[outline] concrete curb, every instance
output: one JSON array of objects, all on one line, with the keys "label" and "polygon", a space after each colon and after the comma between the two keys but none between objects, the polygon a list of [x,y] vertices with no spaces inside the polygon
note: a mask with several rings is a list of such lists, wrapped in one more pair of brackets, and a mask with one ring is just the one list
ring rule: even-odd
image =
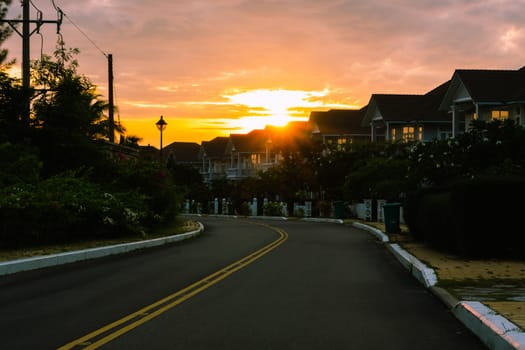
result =
[{"label": "concrete curb", "polygon": [[414,256],[409,253],[402,248],[397,244],[389,244],[388,247],[389,249],[394,255],[402,264],[405,268],[409,270],[413,276],[421,282],[424,286],[428,288],[436,285],[438,281],[437,277],[434,270],[428,267]]},{"label": "concrete curb", "polygon": [[[525,350],[525,332],[516,325],[483,304],[476,301],[459,301],[442,288],[435,286],[438,281],[435,271],[427,266],[402,248],[397,244],[387,244],[388,249],[411,274],[437,297],[450,309],[452,313],[486,345],[493,350]],[[354,227],[363,229],[373,234],[383,242],[389,242],[388,236],[377,229],[361,223],[353,223]]]},{"label": "concrete curb", "polygon": [[344,224],[344,221],[341,219],[320,218],[307,217],[309,218],[300,218],[299,221],[315,222],[332,223],[340,224]]},{"label": "concrete curb", "polygon": [[389,242],[389,237],[380,230],[374,227],[372,227],[368,225],[356,222],[355,222],[351,225],[357,228],[365,230],[369,232],[375,236],[382,242]]},{"label": "concrete curb", "polygon": [[452,310],[455,316],[460,320],[488,346],[492,349],[499,350],[525,350],[525,333],[519,327],[481,303],[476,301],[462,301],[455,306]]},{"label": "concrete curb", "polygon": [[197,236],[205,230],[203,224],[199,222],[199,229],[182,234],[141,241],[94,248],[83,250],[69,252],[29,258],[3,262],[0,262],[0,275],[4,275],[13,274],[19,272],[26,271],[54,266],[102,257],[112,255],[125,253],[140,249],[149,248],[171,243],[182,241]]},{"label": "concrete curb", "polygon": [[288,219],[287,217],[279,216],[247,216],[248,219],[264,220],[277,221],[287,221]]}]

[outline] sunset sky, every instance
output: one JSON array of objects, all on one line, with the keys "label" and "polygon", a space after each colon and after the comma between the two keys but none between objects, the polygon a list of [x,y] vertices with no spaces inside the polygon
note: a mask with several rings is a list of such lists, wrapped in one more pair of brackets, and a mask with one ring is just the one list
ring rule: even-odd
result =
[{"label": "sunset sky", "polygon": [[[455,69],[475,68],[486,69],[518,69],[525,65],[525,0],[212,0],[54,0],[54,4],[66,13],[60,30],[67,47],[79,48],[79,72],[97,85],[103,98],[107,100],[107,60],[103,53],[114,55],[115,102],[119,109],[118,116],[129,134],[142,138],[141,144],[159,147],[159,133],[154,125],[162,114],[168,125],[164,133],[164,146],[176,140],[199,142],[234,133],[241,133],[270,124],[282,124],[289,120],[306,120],[311,110],[326,110],[330,108],[356,108],[366,105],[372,93],[424,93],[451,78]],[[38,59],[41,53],[53,54],[57,38],[56,25],[46,24],[42,27],[42,37],[34,33],[31,42],[31,58]],[[43,19],[55,20],[56,14],[52,0],[32,0],[32,18],[36,18],[36,7],[43,11]],[[21,61],[21,37],[15,33],[4,43],[11,57]],[[20,1],[12,0],[8,20],[21,15]]]}]

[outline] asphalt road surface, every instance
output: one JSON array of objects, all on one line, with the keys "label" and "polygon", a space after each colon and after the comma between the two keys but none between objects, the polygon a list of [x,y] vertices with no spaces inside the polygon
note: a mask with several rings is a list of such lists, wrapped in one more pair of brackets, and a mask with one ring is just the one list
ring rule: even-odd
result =
[{"label": "asphalt road surface", "polygon": [[201,236],[178,244],[118,256],[0,277],[0,349],[209,349],[302,349],[369,349],[466,350],[487,348],[456,319],[441,302],[410,276],[385,247],[366,232],[345,225],[291,221],[271,221],[202,217],[206,230]]}]

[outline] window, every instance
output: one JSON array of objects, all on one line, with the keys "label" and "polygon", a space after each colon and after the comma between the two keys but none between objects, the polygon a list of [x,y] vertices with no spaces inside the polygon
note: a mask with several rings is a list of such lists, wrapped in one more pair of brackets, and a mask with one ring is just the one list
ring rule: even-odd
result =
[{"label": "window", "polygon": [[394,127],[391,131],[391,138],[392,142],[395,142],[396,140],[396,130]]},{"label": "window", "polygon": [[421,141],[423,140],[423,128],[424,127],[420,126],[418,128],[418,140]]},{"label": "window", "polygon": [[412,141],[414,140],[415,132],[415,128],[411,126],[407,126],[409,127],[403,127],[403,141],[405,142]]},{"label": "window", "polygon": [[259,154],[251,154],[251,164],[254,165],[258,164],[260,163],[260,159]]},{"label": "window", "polygon": [[492,120],[504,120],[508,119],[509,115],[509,112],[506,110],[494,110],[490,113],[492,113]]}]

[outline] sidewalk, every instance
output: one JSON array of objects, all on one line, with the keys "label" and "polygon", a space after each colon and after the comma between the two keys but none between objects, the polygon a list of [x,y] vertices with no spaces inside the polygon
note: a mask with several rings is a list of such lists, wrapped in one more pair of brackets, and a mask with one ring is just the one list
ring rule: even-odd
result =
[{"label": "sidewalk", "polygon": [[[492,350],[525,350],[525,333],[522,328],[525,323],[525,301],[512,303],[500,302],[484,302],[473,300],[458,300],[446,289],[436,286],[438,282],[438,276],[434,270],[420,261],[418,257],[428,262],[434,266],[439,266],[439,261],[423,250],[419,249],[413,249],[409,252],[396,243],[391,243],[388,236],[375,227],[360,223],[354,222],[352,226],[368,231],[382,241],[405,268],[418,280],[444,303],[457,318],[469,329],[475,334]],[[517,320],[508,318],[513,315]],[[505,315],[496,311],[502,310]],[[524,265],[522,270],[525,274],[525,266]],[[443,261],[449,259],[441,257]],[[442,274],[442,267],[438,271]],[[479,278],[479,276],[472,276],[472,278]],[[460,269],[461,265],[454,267]]]}]

